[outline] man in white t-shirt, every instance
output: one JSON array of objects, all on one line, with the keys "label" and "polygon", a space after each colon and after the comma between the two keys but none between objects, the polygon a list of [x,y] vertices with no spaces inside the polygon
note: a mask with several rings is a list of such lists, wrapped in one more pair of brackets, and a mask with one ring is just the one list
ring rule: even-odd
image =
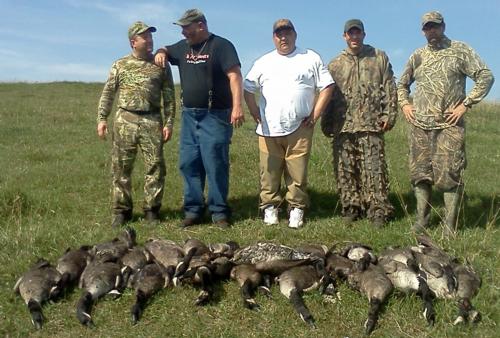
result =
[{"label": "man in white t-shirt", "polygon": [[[312,50],[296,47],[297,34],[291,21],[287,19],[278,19],[273,26],[273,41],[276,49],[264,55],[255,61],[244,81],[244,98],[252,116],[257,123],[256,132],[259,136],[260,166],[260,207],[264,212],[264,224],[278,224],[278,209],[284,199],[280,193],[282,175],[287,189],[285,197],[288,204],[289,216],[289,228],[300,228],[303,224],[304,210],[309,207],[309,198],[307,192],[307,168],[311,149],[314,126],[330,99],[333,81],[320,56]],[[257,105],[255,94],[260,91],[259,104]],[[316,95],[319,90],[319,94],[316,100]]]}]

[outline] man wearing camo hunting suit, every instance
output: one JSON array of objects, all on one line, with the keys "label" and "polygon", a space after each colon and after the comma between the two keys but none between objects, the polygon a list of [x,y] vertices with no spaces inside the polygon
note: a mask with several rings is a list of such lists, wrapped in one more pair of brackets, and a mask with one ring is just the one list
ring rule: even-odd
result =
[{"label": "man wearing camo hunting suit", "polygon": [[332,137],[334,167],[344,222],[348,224],[365,216],[371,221],[372,225],[378,228],[383,226],[392,216],[394,210],[388,198],[389,184],[384,148],[384,133],[393,127],[397,112],[396,86],[391,65],[387,56],[383,51],[364,44],[365,31],[363,23],[357,19],[351,19],[345,23],[343,36],[347,44],[347,48],[331,61],[328,68],[335,82],[332,99],[321,121],[322,130],[326,136]]},{"label": "man wearing camo hunting suit", "polygon": [[[131,175],[138,148],[141,150],[145,163],[144,196],[143,209],[147,223],[155,223],[159,221],[159,213],[162,200],[166,170],[163,154],[163,143],[169,141],[172,135],[173,120],[175,113],[174,87],[170,67],[162,68],[154,65],[152,32],[156,31],[156,27],[151,27],[139,21],[131,25],[128,31],[128,37],[132,50],[131,54],[118,60],[112,65],[110,73],[103,90],[98,108],[97,127],[98,136],[104,140],[107,133],[107,118],[111,111],[115,95],[119,91],[116,116],[114,120],[113,129],[112,167],[113,175],[113,208],[114,218],[112,226],[118,227],[131,220],[133,208],[131,190]],[[163,109],[163,118],[161,113]]]},{"label": "man wearing camo hunting suit", "polygon": [[[411,55],[398,84],[398,98],[405,117],[410,124],[410,132],[409,136],[410,150],[409,159],[411,180],[417,201],[417,219],[413,226],[413,231],[422,232],[429,225],[431,208],[430,203],[432,185],[444,193],[445,213],[443,219],[445,234],[453,234],[456,228],[460,203],[463,192],[462,174],[466,166],[465,149],[465,122],[463,116],[471,106],[478,103],[487,95],[494,81],[492,73],[474,50],[465,43],[448,39],[444,34],[445,24],[442,14],[434,11],[425,14],[422,18],[422,31],[428,42],[426,46],[418,49]],[[471,91],[466,95],[465,91],[466,77],[471,78],[475,83]],[[410,87],[414,81],[416,85],[413,102],[409,99]]]}]

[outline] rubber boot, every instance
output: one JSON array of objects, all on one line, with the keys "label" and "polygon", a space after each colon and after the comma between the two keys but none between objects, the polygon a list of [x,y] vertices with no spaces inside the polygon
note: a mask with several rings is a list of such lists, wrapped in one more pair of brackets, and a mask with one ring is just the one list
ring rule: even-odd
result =
[{"label": "rubber boot", "polygon": [[430,183],[418,183],[414,188],[415,195],[417,204],[416,220],[412,227],[412,230],[417,233],[425,232],[425,228],[429,226],[431,211],[431,207],[430,203],[432,190]]},{"label": "rubber boot", "polygon": [[454,190],[456,191],[444,192],[445,216],[444,223],[444,227],[443,231],[447,236],[454,235],[457,228],[457,224],[458,216],[463,189],[460,187]]}]

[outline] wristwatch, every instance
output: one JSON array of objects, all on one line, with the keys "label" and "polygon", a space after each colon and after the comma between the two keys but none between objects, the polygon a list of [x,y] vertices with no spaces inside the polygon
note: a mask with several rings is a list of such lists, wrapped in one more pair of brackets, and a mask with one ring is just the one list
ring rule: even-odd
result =
[{"label": "wristwatch", "polygon": [[466,97],[463,101],[463,105],[468,108],[471,108],[472,106],[472,100],[470,98]]}]

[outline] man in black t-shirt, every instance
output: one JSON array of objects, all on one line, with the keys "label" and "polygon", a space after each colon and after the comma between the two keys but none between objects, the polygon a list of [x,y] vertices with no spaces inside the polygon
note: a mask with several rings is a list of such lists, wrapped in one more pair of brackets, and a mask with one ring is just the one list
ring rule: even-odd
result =
[{"label": "man in black t-shirt", "polygon": [[205,181],[208,180],[208,207],[214,223],[224,228],[229,226],[230,209],[227,203],[229,183],[229,147],[233,126],[238,127],[245,121],[241,104],[242,92],[242,79],[239,60],[235,49],[231,42],[208,31],[206,19],[202,12],[196,9],[189,9],[175,24],[181,26],[185,39],[157,51],[155,58],[156,65],[165,66],[166,60],[179,68],[183,111],[180,141],[180,150],[179,167],[184,180],[184,209],[185,217],[181,224],[184,228],[202,222],[205,207],[204,194]]}]

